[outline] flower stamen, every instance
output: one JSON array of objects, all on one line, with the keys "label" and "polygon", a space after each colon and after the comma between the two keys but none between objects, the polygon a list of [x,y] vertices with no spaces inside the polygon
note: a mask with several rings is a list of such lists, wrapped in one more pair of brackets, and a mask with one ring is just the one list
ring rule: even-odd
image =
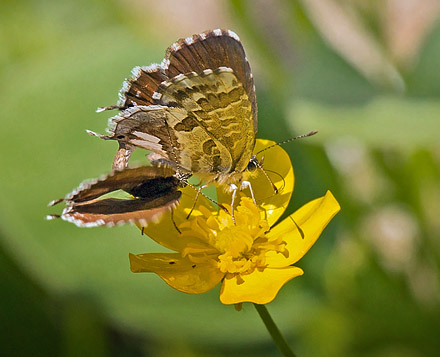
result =
[{"label": "flower stamen", "polygon": [[[262,271],[266,266],[266,253],[271,252],[280,253],[284,255],[289,254],[286,250],[286,244],[281,237],[269,239],[266,234],[269,230],[269,225],[267,221],[261,218],[259,211],[250,198],[243,198],[236,212],[235,223],[232,220],[231,216],[221,210],[217,215],[212,215],[208,218],[200,217],[195,217],[191,223],[186,222],[179,226],[182,232],[182,235],[196,237],[211,247],[210,254],[217,252],[216,261],[219,270],[226,274],[232,274],[238,278],[240,274],[249,274],[257,269]],[[188,256],[194,262],[207,258],[200,258],[201,253],[206,257],[206,248],[188,245],[182,252],[182,256]]]}]

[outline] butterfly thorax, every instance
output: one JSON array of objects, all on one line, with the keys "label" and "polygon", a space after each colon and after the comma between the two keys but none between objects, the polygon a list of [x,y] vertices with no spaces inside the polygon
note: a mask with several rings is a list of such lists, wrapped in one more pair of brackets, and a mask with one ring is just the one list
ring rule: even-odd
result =
[{"label": "butterfly thorax", "polygon": [[206,184],[213,184],[219,187],[221,187],[226,191],[233,191],[235,186],[240,187],[242,181],[247,181],[250,177],[254,175],[254,173],[249,171],[246,166],[242,171],[238,171],[219,173],[212,175],[209,174],[205,175],[199,173],[195,176],[202,182]]}]

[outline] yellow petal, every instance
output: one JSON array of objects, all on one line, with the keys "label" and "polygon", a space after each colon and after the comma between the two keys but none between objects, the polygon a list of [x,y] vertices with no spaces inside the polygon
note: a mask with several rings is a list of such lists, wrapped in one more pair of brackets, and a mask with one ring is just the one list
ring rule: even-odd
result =
[{"label": "yellow petal", "polygon": [[[253,190],[258,204],[262,209],[266,211],[266,218],[270,226],[274,224],[284,212],[290,200],[293,191],[294,183],[294,174],[291,162],[289,156],[284,149],[277,145],[257,155],[258,160],[264,158],[263,167],[269,177],[279,191],[276,195],[273,187],[261,170],[257,169],[254,175],[248,179],[251,184]],[[217,196],[218,202],[223,203],[230,204],[232,196],[230,192],[227,192],[220,186],[217,191]],[[255,153],[276,143],[269,140],[257,139],[254,151]],[[245,188],[242,193],[250,198],[249,189]],[[238,203],[238,198],[235,203]]]},{"label": "yellow petal", "polygon": [[[189,244],[193,243],[197,244],[201,241],[197,240],[195,241],[191,236],[182,236],[175,226],[187,221],[187,216],[194,204],[196,192],[193,188],[187,186],[181,190],[182,194],[180,201],[177,207],[172,211],[165,213],[157,223],[149,223],[147,227],[144,227],[144,233],[161,245],[169,249],[180,252]],[[212,205],[204,196],[199,196],[195,209],[191,215],[191,218],[201,214],[199,209],[200,205],[203,205],[214,210]]]},{"label": "yellow petal", "polygon": [[219,271],[215,262],[208,260],[196,264],[187,258],[182,258],[180,254],[176,253],[148,253],[136,255],[129,254],[131,272],[152,272],[158,275],[169,285],[173,288],[179,291],[192,294],[198,294],[206,292],[212,289],[220,282],[224,275]]},{"label": "yellow petal", "polygon": [[[326,195],[310,202],[303,206],[272,229],[267,235],[269,237],[277,237],[281,236],[286,243],[286,248],[289,253],[288,257],[270,251],[266,256],[266,262],[269,267],[283,267],[293,264],[303,257],[305,254],[317,240],[324,229],[335,215],[339,212],[340,206],[330,191],[327,191]],[[300,227],[304,235],[303,238],[298,230],[297,226]]]},{"label": "yellow petal", "polygon": [[246,275],[240,275],[239,281],[235,276],[228,274],[224,280],[221,288],[220,299],[223,304],[235,304],[245,302],[252,302],[258,304],[265,304],[271,302],[276,296],[278,292],[284,284],[295,277],[302,275],[303,271],[297,267],[288,267],[281,269],[273,269],[267,268],[262,271],[256,270],[250,274]]}]

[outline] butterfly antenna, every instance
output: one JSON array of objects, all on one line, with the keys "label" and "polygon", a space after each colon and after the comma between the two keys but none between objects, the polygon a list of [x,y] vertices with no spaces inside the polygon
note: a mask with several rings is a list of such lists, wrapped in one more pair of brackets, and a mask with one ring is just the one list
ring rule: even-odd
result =
[{"label": "butterfly antenna", "polygon": [[[266,171],[261,164],[261,163],[256,160],[255,165],[262,171],[266,178],[272,186],[273,189],[275,194],[278,194],[279,191],[275,184],[273,182],[268,175]],[[264,151],[263,149],[262,151]]]},{"label": "butterfly antenna", "polygon": [[276,146],[280,146],[293,141],[299,139],[312,136],[318,133],[318,131],[314,130],[310,132],[306,134],[305,134],[282,141],[267,147],[261,150],[254,155],[257,155],[267,150]]},{"label": "butterfly antenna", "polygon": [[[265,169],[266,172],[274,174],[278,176],[282,182],[282,184],[278,191],[279,192],[283,191],[283,190],[285,186],[285,180],[283,176],[275,171]],[[269,196],[264,198],[259,198],[257,201],[258,204],[262,203],[265,200],[273,196]],[[266,213],[267,215],[267,212]]]},{"label": "butterfly antenna", "polygon": [[207,184],[205,185],[199,186],[199,188],[197,190],[196,197],[195,195],[194,202],[191,209],[186,218],[187,219],[189,219],[192,213],[195,208],[197,201],[202,189],[208,186]]},{"label": "butterfly antenna", "polygon": [[284,177],[280,174],[278,172],[266,169],[265,168],[266,173],[271,173],[278,176],[283,183],[282,184],[281,188],[278,190],[281,191],[284,189],[285,185],[285,181]]}]

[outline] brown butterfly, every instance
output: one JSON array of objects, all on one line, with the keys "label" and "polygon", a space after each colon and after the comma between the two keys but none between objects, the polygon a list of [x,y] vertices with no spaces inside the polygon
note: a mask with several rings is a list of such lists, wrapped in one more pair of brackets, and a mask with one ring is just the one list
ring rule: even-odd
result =
[{"label": "brown butterfly", "polygon": [[257,107],[254,83],[250,67],[242,45],[237,35],[233,31],[217,29],[181,39],[169,47],[161,64],[153,64],[147,67],[137,67],[132,70],[133,76],[125,82],[120,92],[120,100],[118,105],[100,109],[105,110],[119,108],[122,112],[109,120],[109,136],[104,136],[89,131],[90,134],[106,140],[118,140],[119,149],[114,159],[113,167],[118,170],[127,167],[131,153],[136,147],[153,151],[157,162],[166,163],[182,174],[195,175],[208,184],[225,185],[235,192],[238,188],[246,185],[246,172],[261,166],[259,162],[252,154],[255,144],[257,129]]},{"label": "brown butterfly", "polygon": [[[150,221],[157,221],[163,213],[175,207],[180,199],[181,193],[178,189],[182,187],[182,180],[177,178],[174,170],[166,167],[142,166],[134,168],[128,168],[121,171],[114,171],[110,174],[102,178],[84,182],[75,190],[62,199],[54,200],[48,204],[51,206],[64,201],[68,204],[61,216],[55,215],[46,216],[48,219],[61,218],[82,227],[107,226],[112,226],[125,223],[138,223],[145,227]],[[105,198],[100,197],[116,190],[122,190],[132,195],[133,199]]]}]

